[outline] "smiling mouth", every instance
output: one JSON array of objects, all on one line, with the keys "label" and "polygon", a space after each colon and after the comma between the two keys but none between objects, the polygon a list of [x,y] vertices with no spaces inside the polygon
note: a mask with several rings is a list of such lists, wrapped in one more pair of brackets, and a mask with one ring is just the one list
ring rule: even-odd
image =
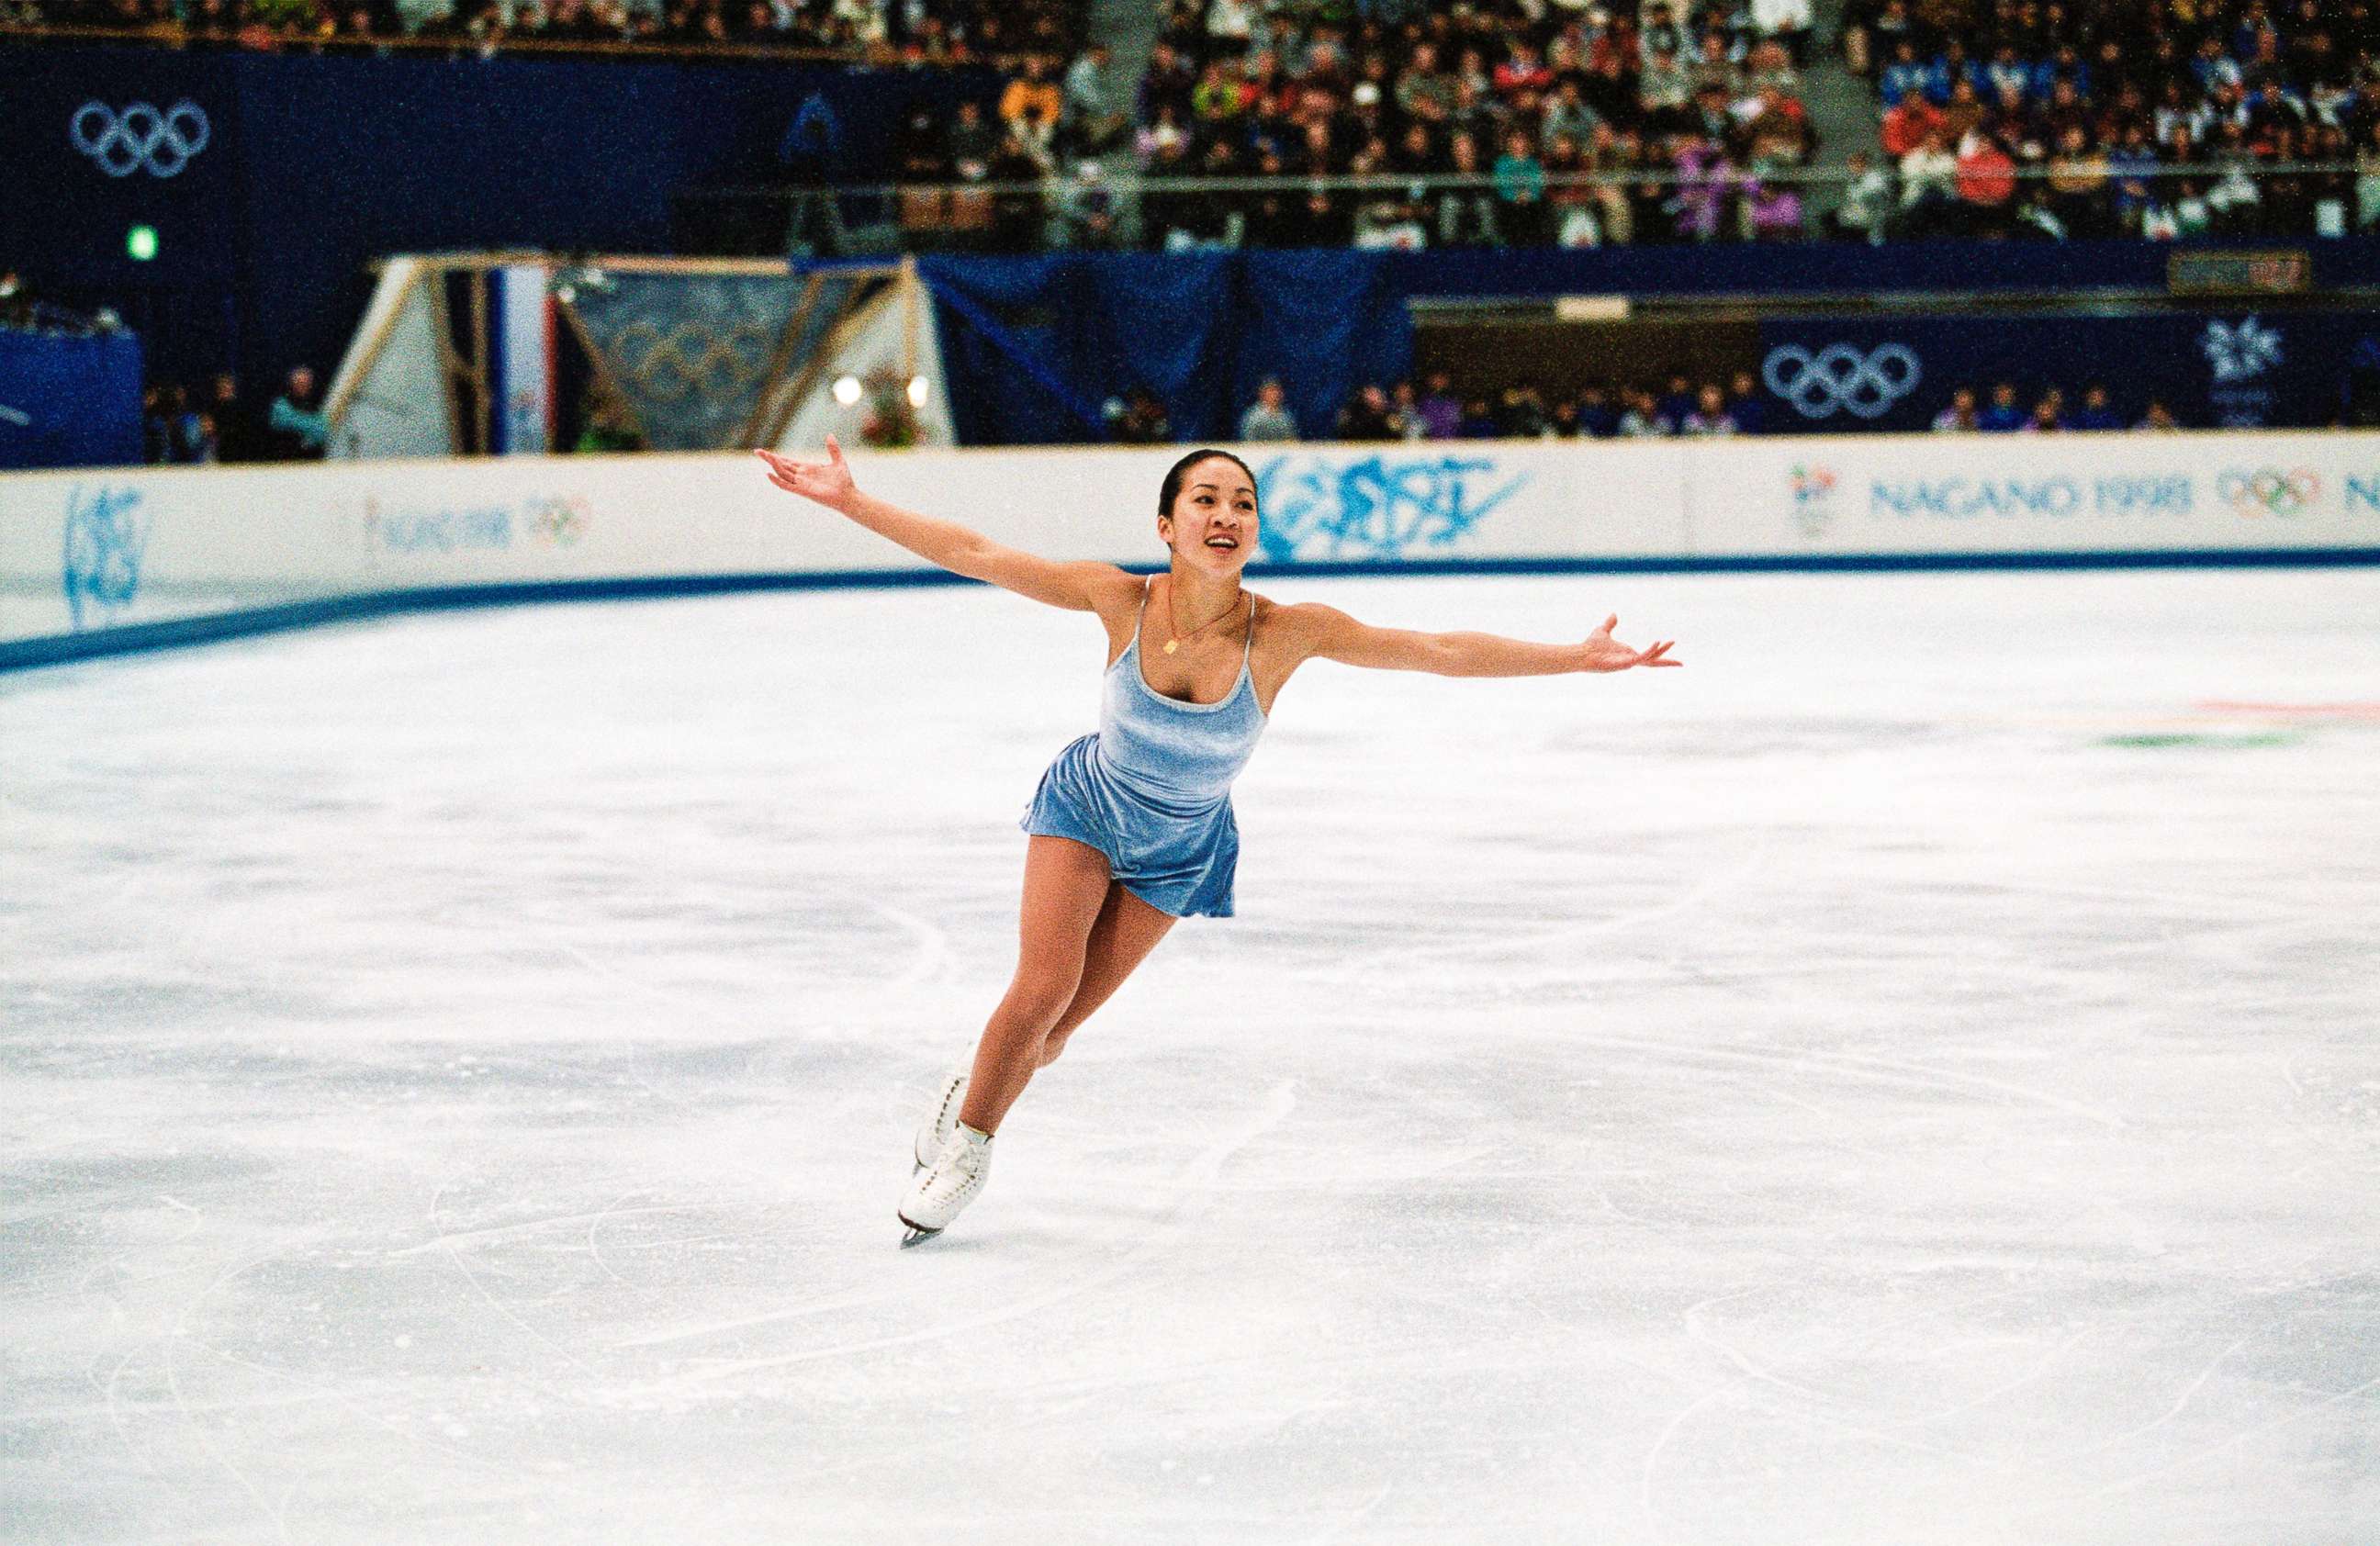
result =
[{"label": "smiling mouth", "polygon": [[1206,545],[1210,548],[1224,547],[1234,549],[1238,546],[1236,539],[1226,537],[1220,537],[1208,539]]}]

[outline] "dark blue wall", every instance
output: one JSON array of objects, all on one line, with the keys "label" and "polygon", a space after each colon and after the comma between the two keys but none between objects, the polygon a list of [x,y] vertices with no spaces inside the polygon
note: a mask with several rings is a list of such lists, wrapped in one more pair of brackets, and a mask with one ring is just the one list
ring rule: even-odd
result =
[{"label": "dark blue wall", "polygon": [[[370,296],[369,260],[395,252],[516,247],[616,252],[667,251],[672,195],[687,187],[777,179],[779,145],[806,98],[822,93],[841,125],[841,175],[881,175],[892,127],[911,101],[987,95],[993,84],[982,72],[869,71],[824,66],[430,58],[307,57],[96,48],[0,51],[6,110],[0,120],[0,232],[6,232],[6,257],[50,297],[85,309],[113,306],[149,338],[156,375],[188,381],[224,367],[263,380],[302,361],[328,373]],[[117,178],[76,147],[68,129],[82,104],[172,106],[185,101],[206,115],[206,144],[170,177],[144,166]],[[145,223],[160,232],[159,257],[143,264],[126,255],[126,231]]]},{"label": "dark blue wall", "polygon": [[[1456,250],[1379,254],[1394,289],[1410,296],[1696,295],[1814,294],[1860,295],[1974,291],[2165,290],[2168,260],[2177,244],[2154,242],[1918,241],[1878,246],[1845,243],[1670,245],[1570,249]],[[2223,248],[2301,246],[2313,254],[2315,283],[2322,287],[2380,284],[2380,239],[2366,237],[2301,243],[2243,241],[2194,244]]]},{"label": "dark blue wall", "polygon": [[1767,393],[1761,427],[1771,433],[1926,429],[1959,386],[1973,387],[1981,403],[2000,381],[2017,387],[2019,407],[2028,411],[2049,388],[2060,391],[2071,414],[2091,384],[2106,385],[2118,417],[2131,425],[2157,399],[2185,426],[2195,428],[2319,427],[2342,417],[2351,375],[2380,368],[2380,316],[2370,312],[2258,309],[2252,305],[2210,313],[2186,312],[2129,316],[1872,316],[1770,320],[1760,329]]}]

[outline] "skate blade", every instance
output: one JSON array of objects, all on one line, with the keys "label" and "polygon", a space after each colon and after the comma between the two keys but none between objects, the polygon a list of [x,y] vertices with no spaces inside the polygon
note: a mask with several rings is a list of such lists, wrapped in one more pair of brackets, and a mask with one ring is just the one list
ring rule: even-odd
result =
[{"label": "skate blade", "polygon": [[900,1243],[900,1249],[905,1250],[937,1237],[942,1231],[939,1229],[928,1229],[914,1225],[905,1218],[899,1218],[906,1232]]}]

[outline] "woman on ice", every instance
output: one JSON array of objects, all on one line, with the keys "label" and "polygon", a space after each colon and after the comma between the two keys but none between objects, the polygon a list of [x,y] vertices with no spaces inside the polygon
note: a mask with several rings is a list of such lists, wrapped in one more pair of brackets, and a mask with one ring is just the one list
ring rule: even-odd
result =
[{"label": "woman on ice", "polygon": [[999,544],[963,525],[909,512],[859,491],[832,437],[822,463],[759,452],[773,485],[818,502],[948,570],[1064,610],[1097,613],[1109,636],[1100,728],[1063,747],[1044,774],[1020,825],[1028,834],[1016,973],[980,1036],[971,1065],[948,1077],[915,1138],[913,1179],[896,1212],[912,1243],[944,1229],[985,1185],[994,1133],[1036,1071],[1057,1058],[1072,1033],[1108,999],[1183,915],[1231,916],[1238,839],[1229,787],[1252,753],[1281,688],[1306,659],[1458,676],[1515,676],[1676,666],[1664,641],[1639,652],[1612,639],[1616,615],[1579,644],[1533,643],[1473,631],[1436,634],[1371,627],[1326,604],[1280,605],[1242,587],[1241,574],[1256,547],[1259,521],[1255,477],[1238,457],[1220,450],[1196,450],[1172,466],[1160,489],[1156,531],[1171,555],[1166,572],[1139,577],[1106,562],[1056,562]]}]

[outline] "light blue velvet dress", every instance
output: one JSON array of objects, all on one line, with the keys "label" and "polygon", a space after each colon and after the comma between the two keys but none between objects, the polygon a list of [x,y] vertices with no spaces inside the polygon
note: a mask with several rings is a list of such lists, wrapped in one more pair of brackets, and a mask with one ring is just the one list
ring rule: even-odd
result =
[{"label": "light blue velvet dress", "polygon": [[1064,746],[1045,772],[1019,825],[1025,831],[1081,840],[1107,855],[1113,877],[1150,905],[1173,915],[1232,916],[1238,835],[1229,792],[1231,784],[1249,758],[1266,725],[1248,663],[1253,643],[1253,595],[1241,672],[1227,698],[1211,705],[1187,704],[1149,688],[1140,670],[1140,630],[1153,577],[1147,577],[1132,641],[1104,674],[1100,729]]}]

